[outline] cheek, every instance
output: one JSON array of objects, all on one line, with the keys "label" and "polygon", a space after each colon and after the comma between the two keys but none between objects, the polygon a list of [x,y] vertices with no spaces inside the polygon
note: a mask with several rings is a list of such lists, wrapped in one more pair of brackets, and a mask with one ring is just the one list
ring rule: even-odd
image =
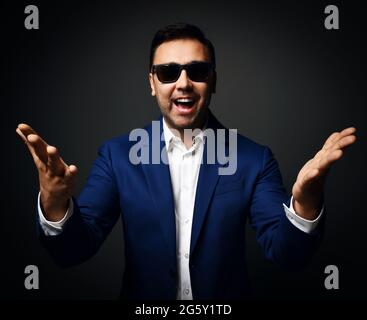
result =
[{"label": "cheek", "polygon": [[166,103],[170,101],[174,87],[172,86],[168,86],[162,86],[157,90],[157,94],[158,98],[163,102],[167,102]]},{"label": "cheek", "polygon": [[201,96],[201,100],[205,99],[209,96],[210,92],[210,90],[208,84],[204,83],[203,84],[197,87],[197,91],[200,95]]}]

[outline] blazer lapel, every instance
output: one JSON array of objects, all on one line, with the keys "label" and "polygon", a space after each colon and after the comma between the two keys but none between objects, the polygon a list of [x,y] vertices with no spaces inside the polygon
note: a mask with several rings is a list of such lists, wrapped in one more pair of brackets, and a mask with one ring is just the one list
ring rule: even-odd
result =
[{"label": "blazer lapel", "polygon": [[[157,164],[142,164],[142,166],[154,204],[156,208],[157,219],[159,219],[161,228],[170,254],[172,259],[176,265],[176,235],[175,216],[173,196],[169,166],[161,161]],[[150,145],[149,147],[150,155],[152,155],[152,146],[153,148],[152,139],[152,125],[147,128],[150,139]],[[166,153],[165,141],[160,141],[160,149],[162,153]],[[160,120],[160,131],[159,140],[163,131],[162,122],[162,117]]]},{"label": "blazer lapel", "polygon": [[219,178],[218,171],[219,164],[217,162],[214,164],[206,164],[206,158],[207,154],[206,151],[207,143],[204,147],[203,161],[200,169],[196,193],[194,210],[192,227],[190,249],[190,257],[194,249],[198,240],[199,236],[207,211],[210,202],[217,183]]},{"label": "blazer lapel", "polygon": [[[176,227],[173,194],[169,166],[160,161],[160,164],[142,164],[142,166],[154,204],[156,208],[157,219],[159,219],[161,228],[171,257],[174,262],[174,270],[176,267]],[[197,187],[194,210],[191,236],[190,251],[190,255],[192,254],[198,241],[202,228],[219,176],[218,170],[222,165],[218,163],[217,156],[214,164],[207,164],[207,143],[205,143],[203,153],[203,160],[200,169]],[[217,129],[225,129],[210,112],[207,127],[213,129],[215,133],[216,140],[217,142]],[[150,139],[149,151],[152,155],[152,125],[147,128]],[[165,142],[160,140],[160,149],[165,157],[167,156]],[[161,116],[160,121],[160,134],[162,134],[163,128]]]},{"label": "blazer lapel", "polygon": [[[208,153],[207,150],[208,143],[205,143],[203,153],[203,160],[200,169],[196,193],[191,236],[190,251],[190,257],[193,252],[197,243],[208,209],[210,203],[216,186],[219,178],[218,170],[222,165],[218,163],[217,157],[215,157],[215,163],[213,164],[208,163],[207,158]],[[217,129],[225,129],[217,120],[209,110],[209,115],[207,128],[214,130],[215,134],[215,143],[217,143]]]}]

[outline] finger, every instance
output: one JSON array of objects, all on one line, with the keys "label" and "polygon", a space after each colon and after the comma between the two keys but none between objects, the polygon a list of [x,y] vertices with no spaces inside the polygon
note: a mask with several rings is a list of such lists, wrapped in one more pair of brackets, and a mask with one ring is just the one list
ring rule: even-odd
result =
[{"label": "finger", "polygon": [[[20,123],[16,129],[17,134],[19,135],[29,148],[30,147],[31,147],[27,139],[28,135],[32,134],[36,134],[36,133],[29,125],[21,123],[21,125]],[[32,149],[29,150],[33,153],[34,153],[33,147]]]},{"label": "finger", "polygon": [[335,142],[334,143],[329,149],[328,151],[335,151],[333,150],[341,149],[342,150],[351,145],[356,141],[356,136],[352,135],[348,135],[346,136],[345,136],[339,140]]},{"label": "finger", "polygon": [[23,123],[22,123],[18,125],[18,129],[27,137],[30,134],[37,134],[37,133],[32,127],[27,124]]},{"label": "finger", "polygon": [[323,149],[327,149],[331,147],[335,142],[345,137],[346,136],[354,134],[356,132],[356,128],[354,127],[350,127],[345,129],[340,132],[335,132],[329,136],[329,137],[326,141],[323,147]]},{"label": "finger", "polygon": [[47,148],[48,144],[39,136],[35,134],[29,134],[27,137],[28,142],[29,142],[38,158],[46,165],[47,165],[48,159]]},{"label": "finger", "polygon": [[21,130],[17,127],[16,130],[16,132],[21,138],[25,143],[29,143],[28,142],[25,136]]},{"label": "finger", "polygon": [[349,127],[351,128],[347,128],[341,131],[335,138],[334,140],[333,138],[332,144],[344,138],[345,137],[350,136],[355,134],[356,130],[354,127]]},{"label": "finger", "polygon": [[57,148],[56,148],[52,146],[47,146],[47,148],[46,148],[48,156],[47,169],[50,174],[58,176],[62,176],[64,175],[67,168],[67,166],[60,156],[59,155]]},{"label": "finger", "polygon": [[66,171],[65,176],[68,179],[75,177],[77,175],[78,169],[75,165],[72,165],[68,166],[68,167]]},{"label": "finger", "polygon": [[341,136],[344,136],[354,134],[356,132],[356,128],[354,127],[349,127],[341,131]]},{"label": "finger", "polygon": [[339,135],[336,135],[333,141],[335,142],[336,141],[341,139],[346,136],[354,134],[356,131],[357,130],[353,127],[349,127],[349,128],[344,129],[337,134]]},{"label": "finger", "polygon": [[341,133],[337,132],[332,133],[330,136],[329,136],[324,144],[323,148],[321,149],[327,149],[339,135]]},{"label": "finger", "polygon": [[42,167],[46,165],[46,164],[42,162],[36,153],[34,148],[23,133],[18,127],[16,130],[16,131],[26,145],[33,158],[34,161],[37,167],[37,168],[41,169]]}]

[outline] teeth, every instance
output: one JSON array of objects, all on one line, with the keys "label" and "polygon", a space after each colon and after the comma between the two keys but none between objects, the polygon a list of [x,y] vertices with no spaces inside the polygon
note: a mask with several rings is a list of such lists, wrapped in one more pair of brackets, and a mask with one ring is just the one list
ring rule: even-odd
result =
[{"label": "teeth", "polygon": [[193,99],[184,98],[181,98],[176,100],[178,103],[188,103],[193,102]]}]

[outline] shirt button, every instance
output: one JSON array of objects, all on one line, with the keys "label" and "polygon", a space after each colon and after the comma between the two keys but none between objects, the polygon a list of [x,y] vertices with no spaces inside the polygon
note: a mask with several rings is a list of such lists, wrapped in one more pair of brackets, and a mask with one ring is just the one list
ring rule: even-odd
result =
[{"label": "shirt button", "polygon": [[187,253],[186,252],[184,256],[186,256],[184,257],[188,259],[189,258],[189,254]]},{"label": "shirt button", "polygon": [[191,292],[190,291],[189,289],[185,289],[184,293],[187,295]]},{"label": "shirt button", "polygon": [[185,224],[188,224],[190,220],[188,219],[186,219],[185,222]]}]

